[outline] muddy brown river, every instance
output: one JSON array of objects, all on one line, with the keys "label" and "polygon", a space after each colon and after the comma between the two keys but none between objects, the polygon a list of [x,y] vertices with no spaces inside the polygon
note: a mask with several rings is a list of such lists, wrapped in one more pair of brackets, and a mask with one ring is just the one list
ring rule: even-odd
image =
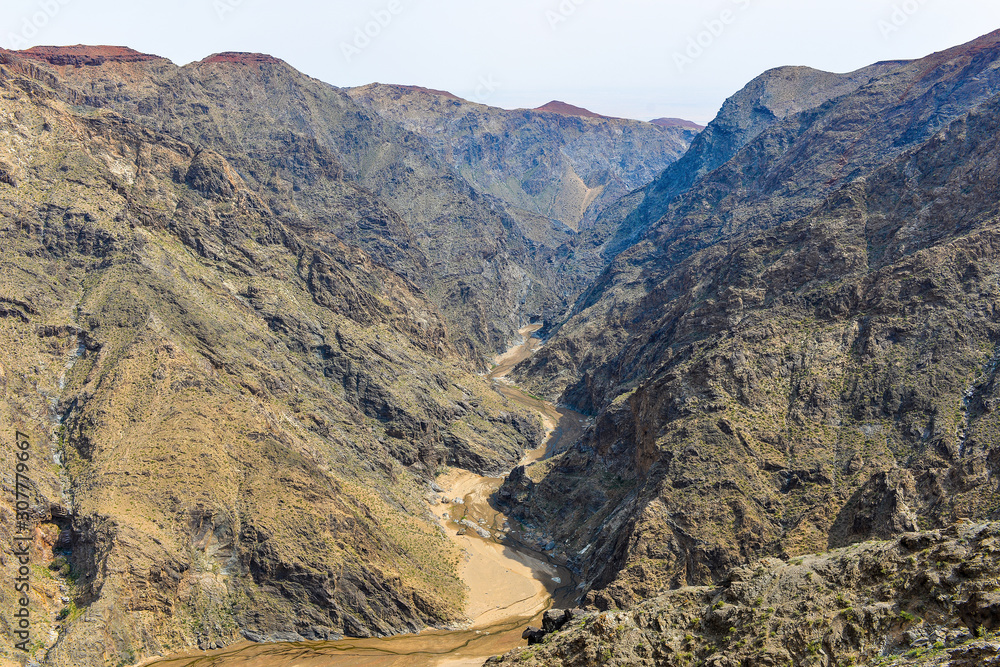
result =
[{"label": "muddy brown river", "polygon": [[[430,507],[445,531],[467,555],[459,573],[469,589],[466,611],[470,627],[460,630],[430,630],[417,634],[370,639],[262,644],[245,642],[215,651],[191,653],[151,660],[143,664],[164,667],[227,667],[241,665],[268,667],[363,667],[480,667],[487,658],[526,643],[520,636],[525,626],[539,623],[540,614],[552,606],[573,606],[576,602],[576,582],[571,572],[550,561],[546,555],[516,542],[505,530],[508,520],[488,502],[503,480],[499,478],[485,478],[463,470],[453,469],[436,480],[444,498],[461,499],[461,503],[440,504]],[[526,454],[521,464],[537,461],[570,445],[581,435],[587,423],[585,416],[533,397],[506,381],[507,373],[537,349],[542,342],[532,336],[541,326],[532,325],[519,330],[525,341],[497,358],[489,377],[510,401],[541,414],[548,434],[542,446]]]}]

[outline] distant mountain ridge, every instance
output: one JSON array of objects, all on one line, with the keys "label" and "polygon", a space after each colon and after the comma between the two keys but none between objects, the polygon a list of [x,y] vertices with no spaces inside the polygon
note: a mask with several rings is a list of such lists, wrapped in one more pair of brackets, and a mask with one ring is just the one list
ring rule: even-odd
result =
[{"label": "distant mountain ridge", "polygon": [[606,116],[590,111],[590,110],[557,100],[554,100],[534,109],[534,111],[553,113],[569,116],[573,116],[603,119],[610,119],[611,117]]},{"label": "distant mountain ridge", "polygon": [[651,119],[650,123],[664,127],[680,127],[694,130],[699,132],[704,129],[704,126],[694,122],[678,118],[666,118]]},{"label": "distant mountain ridge", "polygon": [[507,110],[445,96],[424,89],[384,84],[372,84],[346,90],[355,101],[425,139],[442,161],[453,166],[476,190],[503,202],[533,243],[553,249],[552,266],[561,278],[560,286],[575,295],[604,265],[601,255],[578,251],[577,234],[586,235],[600,213],[626,193],[646,183],[685,152],[698,132],[686,127],[666,128],[636,120],[608,118],[565,105],[547,105],[539,110]]},{"label": "distant mountain ridge", "polygon": [[76,45],[63,47],[43,46],[32,47],[23,51],[17,52],[24,57],[41,60],[53,65],[63,66],[68,65],[78,66],[87,65],[92,66],[101,64],[105,62],[139,62],[161,60],[167,60],[157,55],[142,53],[127,47],[105,46]]}]

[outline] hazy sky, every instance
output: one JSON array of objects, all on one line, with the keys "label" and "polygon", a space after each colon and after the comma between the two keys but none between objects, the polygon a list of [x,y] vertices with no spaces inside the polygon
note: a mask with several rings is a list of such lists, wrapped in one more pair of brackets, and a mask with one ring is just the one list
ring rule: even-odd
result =
[{"label": "hazy sky", "polygon": [[148,2],[141,0],[3,0],[0,46],[16,49],[38,44],[122,44],[185,64],[219,51],[252,51],[273,54],[312,76],[341,87],[373,82],[416,84],[448,90],[465,98],[508,108],[537,106],[556,98],[609,115],[648,119],[675,115],[707,123],[727,97],[764,70],[778,65],[806,65],[832,71],[849,71],[879,60],[917,57],[962,43],[1000,27],[1000,1],[987,0],[716,0],[692,3],[669,0],[270,0],[181,0]]}]

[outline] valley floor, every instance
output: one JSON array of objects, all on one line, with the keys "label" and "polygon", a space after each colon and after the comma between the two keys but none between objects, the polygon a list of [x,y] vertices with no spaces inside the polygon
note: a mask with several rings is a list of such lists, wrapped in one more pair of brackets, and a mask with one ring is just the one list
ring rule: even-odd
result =
[{"label": "valley floor", "polygon": [[[194,667],[207,664],[216,667],[252,663],[261,667],[334,665],[346,667],[479,667],[491,656],[501,654],[527,642],[520,637],[525,625],[538,624],[541,614],[554,604],[573,606],[576,589],[572,572],[549,561],[544,553],[519,544],[505,516],[491,507],[489,500],[503,482],[502,478],[487,478],[454,467],[438,478],[427,500],[441,527],[466,555],[458,573],[469,588],[465,615],[471,620],[468,627],[452,630],[429,630],[423,633],[382,638],[311,642],[260,644],[246,642],[215,651],[188,653],[146,662],[151,667]],[[504,380],[510,370],[537,350],[540,340],[531,336],[541,327],[532,324],[519,330],[524,341],[497,358],[490,376],[503,394],[516,403],[541,414],[547,435],[542,447],[527,453],[521,463],[530,464],[570,444],[582,431],[585,417],[531,396]]]}]

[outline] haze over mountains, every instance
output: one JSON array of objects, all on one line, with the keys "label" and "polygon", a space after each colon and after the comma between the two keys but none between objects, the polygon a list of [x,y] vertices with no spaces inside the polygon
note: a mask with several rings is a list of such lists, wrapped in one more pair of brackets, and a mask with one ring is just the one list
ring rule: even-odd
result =
[{"label": "haze over mountains", "polygon": [[[996,571],[997,489],[1000,340],[1000,32],[921,60],[878,63],[845,75],[792,66],[766,72],[731,97],[707,128],[674,119],[644,122],[602,117],[558,101],[533,110],[501,110],[410,85],[336,89],[263,54],[221,53],[184,67],[122,47],[44,47],[0,54],[2,259],[0,374],[3,424],[32,438],[33,561],[52,575],[35,579],[36,658],[48,665],[122,664],[187,647],[388,634],[459,623],[464,609],[457,550],[437,529],[423,499],[443,465],[501,476],[542,440],[540,422],[498,393],[482,371],[528,321],[545,322],[545,346],[513,371],[519,384],[593,416],[593,425],[567,450],[511,473],[495,499],[531,541],[578,573],[589,615],[543,646],[505,655],[504,664],[853,664],[942,632],[940,654],[973,661],[1000,624],[996,595],[985,588]],[[5,552],[0,598],[11,609],[16,562]],[[799,561],[794,558],[873,540],[891,540]],[[903,635],[915,627],[902,613],[926,616],[925,635]],[[12,490],[14,460],[0,462],[4,486]],[[2,516],[5,535],[14,534],[13,511]]]}]

